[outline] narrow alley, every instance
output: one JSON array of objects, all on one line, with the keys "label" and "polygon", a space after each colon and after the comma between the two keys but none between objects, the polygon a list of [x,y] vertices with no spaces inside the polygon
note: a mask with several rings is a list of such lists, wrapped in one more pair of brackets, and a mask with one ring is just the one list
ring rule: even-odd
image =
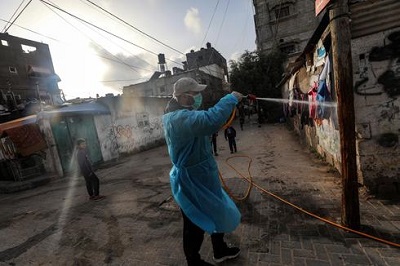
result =
[{"label": "narrow alley", "polygon": [[[168,174],[171,166],[166,145],[131,156],[120,158],[115,164],[96,170],[101,181],[100,190],[107,198],[98,202],[88,200],[83,177],[64,178],[30,190],[9,194],[0,195],[1,216],[0,221],[0,265],[138,265],[142,266],[167,265],[185,265],[181,239],[182,229],[181,213],[171,199]],[[238,259],[220,265],[400,265],[400,249],[335,228],[311,217],[275,199],[253,187],[248,198],[237,203],[242,214],[242,222],[236,231],[226,236],[228,242],[240,246],[242,251]],[[244,194],[249,184],[226,164],[226,160],[232,156],[238,156],[229,161],[243,176],[248,176],[247,169],[251,158],[250,173],[256,184],[302,208],[334,222],[340,223],[341,201],[340,175],[308,149],[303,147],[285,124],[264,124],[259,128],[256,123],[245,123],[243,132],[236,121],[234,125],[237,131],[237,153],[232,155],[221,131],[217,139],[218,155],[216,158],[227,186],[236,195]],[[396,243],[400,243],[400,202],[374,199],[360,190],[360,206],[362,231]],[[206,235],[201,252],[206,261],[212,262],[212,252],[210,240]]]}]

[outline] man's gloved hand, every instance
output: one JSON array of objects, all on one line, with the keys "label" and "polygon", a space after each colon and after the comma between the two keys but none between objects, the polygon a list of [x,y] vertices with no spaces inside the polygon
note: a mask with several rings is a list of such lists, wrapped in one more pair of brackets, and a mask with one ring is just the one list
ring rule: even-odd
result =
[{"label": "man's gloved hand", "polygon": [[233,91],[230,93],[238,99],[238,102],[240,102],[244,96],[240,93],[236,91]]}]

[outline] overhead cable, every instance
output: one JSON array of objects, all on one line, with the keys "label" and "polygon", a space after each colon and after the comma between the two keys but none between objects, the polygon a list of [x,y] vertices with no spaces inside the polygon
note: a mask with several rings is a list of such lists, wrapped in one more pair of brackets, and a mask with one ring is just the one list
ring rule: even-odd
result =
[{"label": "overhead cable", "polygon": [[219,4],[220,0],[218,0],[215,7],[214,6],[214,10],[211,18],[207,29],[204,37],[201,43],[200,47],[202,46],[205,41],[207,36],[212,23],[214,17],[217,10],[217,8]]},{"label": "overhead cable", "polygon": [[14,23],[23,12],[28,6],[32,1],[33,0],[30,0],[20,12],[16,17],[4,31],[5,32],[9,31],[8,30]]},{"label": "overhead cable", "polygon": [[88,2],[105,12],[115,18],[132,28],[149,38],[157,42],[174,51],[180,54],[185,55],[185,54],[178,50],[168,45],[157,39],[146,33],[134,26],[130,24],[124,20],[113,14],[107,10],[100,6],[96,4],[89,0],[85,0]]},{"label": "overhead cable", "polygon": [[[154,52],[136,44],[117,35],[98,26],[94,25],[94,24],[87,21],[60,8],[46,1],[42,0],[40,0],[41,2],[59,10],[69,15],[70,16],[75,18],[91,26],[107,33],[119,39],[132,45],[150,53],[154,55],[158,56],[158,54]],[[174,60],[166,59],[168,60],[175,63],[179,65],[181,65],[181,63],[173,61]]]},{"label": "overhead cable", "polygon": [[[43,37],[54,41],[57,42],[63,43],[63,42],[59,40],[52,37],[50,37],[40,33],[24,27],[17,24],[13,24],[16,26],[20,28],[38,35]],[[152,70],[140,68],[135,66],[130,65],[120,60],[115,60],[105,56],[94,53],[92,53],[96,56],[103,58],[107,60],[113,61],[117,63],[120,63],[129,67],[133,67],[144,70],[148,71],[152,71]],[[7,22],[11,22],[0,18],[0,21]],[[114,54],[113,56],[115,57]]]},{"label": "overhead cable", "polygon": [[[119,61],[119,63],[123,64],[130,68],[136,72],[138,73],[138,71],[134,68],[143,69],[141,70],[151,71],[146,69],[145,69],[129,65],[115,55],[111,53],[106,49],[103,47],[97,44],[97,42],[91,38],[87,34],[80,30],[76,27],[70,23],[55,11],[49,7],[47,5],[46,7],[48,8],[54,13],[58,16],[68,24],[75,29],[85,35],[86,35],[86,37],[92,41],[92,43],[99,47],[103,49],[109,54],[113,57],[117,59],[116,60],[112,60],[106,57],[102,56],[100,56],[100,57],[108,59],[112,61]],[[139,57],[136,58],[138,58],[147,64],[151,66],[152,66],[151,64],[144,60]]]},{"label": "overhead cable", "polygon": [[[26,0],[22,0],[22,1],[14,12],[9,20],[12,20],[14,16],[20,8],[25,1]],[[8,22],[7,22],[4,27],[2,31],[4,34],[6,27],[7,29],[7,25],[10,23]]]}]

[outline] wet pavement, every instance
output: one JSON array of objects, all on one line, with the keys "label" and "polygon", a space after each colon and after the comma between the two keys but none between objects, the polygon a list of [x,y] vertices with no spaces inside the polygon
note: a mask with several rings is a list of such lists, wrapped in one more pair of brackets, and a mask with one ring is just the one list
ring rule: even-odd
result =
[{"label": "wet pavement", "polygon": [[[105,168],[98,169],[97,173],[101,181],[101,193],[108,197],[100,202],[89,201],[82,176],[57,179],[29,190],[0,195],[0,265],[186,265],[182,248],[182,222],[179,210],[171,199],[168,174],[171,166],[166,147],[164,146],[121,159]],[[340,177],[334,169],[322,161],[307,148],[300,145],[294,134],[284,124],[264,125],[259,128],[256,123],[246,122],[243,132],[236,124],[238,153],[231,154],[221,131],[217,139],[219,154],[216,158],[227,187],[231,190],[233,196],[239,197],[244,195],[250,184],[240,176],[249,176],[247,171],[250,163],[250,174],[258,188],[252,187],[248,198],[237,203],[242,215],[242,222],[236,230],[226,236],[227,242],[241,247],[242,252],[238,259],[220,264],[229,265],[400,265],[400,248],[386,244],[339,229],[314,218],[263,192],[259,188],[264,189],[304,209],[333,222],[340,223],[341,209],[341,198]],[[361,231],[400,244],[400,201],[375,199],[361,189],[360,198]],[[206,235],[201,251],[202,258],[212,263],[212,250],[209,236]],[[227,159],[236,155],[228,161],[238,172],[234,171],[227,163]]]}]

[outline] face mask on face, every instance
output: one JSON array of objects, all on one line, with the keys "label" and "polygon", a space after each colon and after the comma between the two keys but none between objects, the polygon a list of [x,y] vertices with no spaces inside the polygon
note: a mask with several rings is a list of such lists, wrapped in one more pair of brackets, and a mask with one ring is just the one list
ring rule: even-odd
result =
[{"label": "face mask on face", "polygon": [[199,107],[200,109],[200,107],[202,103],[202,95],[203,94],[199,93],[197,94],[193,96],[192,96],[194,100],[194,102],[192,106],[193,109],[197,110]]}]

